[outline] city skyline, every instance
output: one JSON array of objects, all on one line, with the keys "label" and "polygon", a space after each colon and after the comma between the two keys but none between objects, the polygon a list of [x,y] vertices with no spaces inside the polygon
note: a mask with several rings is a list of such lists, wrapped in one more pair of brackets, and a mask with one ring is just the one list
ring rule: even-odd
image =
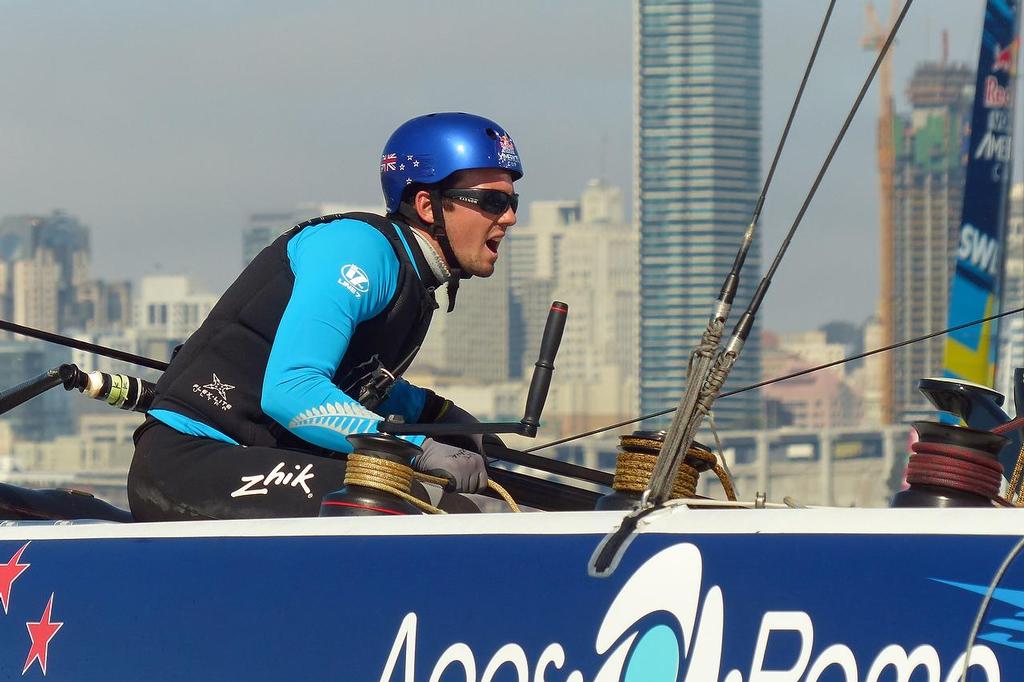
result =
[{"label": "city skyline", "polygon": [[[636,300],[627,294],[635,285],[637,236],[622,224],[622,191],[594,179],[575,201],[531,202],[524,211],[531,225],[510,238],[512,258],[504,264],[504,275],[475,285],[463,307],[487,308],[488,327],[472,329],[481,312],[438,325],[408,375],[418,385],[433,386],[488,421],[515,419],[522,404],[528,379],[501,374],[505,359],[492,367],[495,332],[510,331],[516,315],[487,302],[500,291],[511,293],[508,268],[518,273],[520,293],[506,298],[544,309],[551,298],[579,301],[565,335],[540,437],[543,442],[637,416],[635,358],[622,357],[621,348],[635,348]],[[817,452],[823,457],[857,458],[863,470],[872,458],[893,457],[893,437],[901,426],[878,428],[877,383],[869,362],[841,366],[771,386],[763,392],[769,407],[765,432],[724,427],[721,433],[728,457],[743,465],[764,457],[765,439],[788,433],[784,449],[787,459],[805,459]],[[111,282],[82,278],[74,298],[88,307],[72,311],[69,321],[86,320],[85,338],[111,348],[163,359],[196,328],[219,298],[199,288],[184,275],[148,275],[138,282]],[[101,404],[71,400],[56,391],[0,419],[0,442],[13,454],[0,458],[0,473],[31,464],[49,472],[73,465],[76,458],[115,475],[131,458],[130,432],[140,415],[110,413]],[[825,329],[765,335],[762,378],[769,379],[878,346],[876,330],[834,323]],[[1,343],[2,374],[9,385],[69,359],[83,367],[137,375],[140,368],[78,351],[16,337]],[[12,247],[13,260],[0,260],[0,270],[35,262],[41,253],[25,247],[33,243],[60,250],[68,244],[89,242],[88,230],[60,229],[61,240],[48,236],[54,227],[78,224],[74,216],[60,214],[47,217],[19,216],[17,220],[0,220],[13,234],[0,234],[0,243]],[[615,437],[606,435],[581,445],[568,445],[557,453],[579,464],[609,466]],[[1023,182],[1015,184],[1008,251],[1018,275],[1008,279],[1009,291],[1021,291],[1021,226]],[[1005,339],[1005,350],[1019,355],[1021,328],[1018,324]],[[597,260],[584,261],[572,256],[579,244],[596,245]],[[91,273],[79,271],[89,260],[70,258],[67,266],[87,278]],[[15,301],[26,285],[15,278],[9,288]],[[25,224],[40,235],[17,244]],[[538,297],[531,294],[531,282],[544,285]],[[54,264],[53,283],[60,280],[61,268]],[[540,340],[528,337],[526,347],[535,348]],[[291,217],[296,212],[281,209],[280,216]],[[467,351],[465,340],[480,347]]]},{"label": "city skyline", "polygon": [[[428,16],[424,8],[396,1],[383,8],[341,9],[312,1],[287,10],[267,3],[224,2],[216,7],[132,5],[103,22],[78,6],[51,8],[28,2],[8,3],[0,43],[14,68],[0,75],[0,88],[20,105],[0,110],[0,125],[11,133],[0,143],[10,163],[0,173],[0,214],[43,213],[61,206],[95,229],[95,261],[100,272],[130,267],[129,278],[148,272],[192,272],[218,292],[238,273],[238,230],[250,213],[310,201],[377,202],[375,165],[381,141],[400,120],[427,109],[458,108],[484,111],[507,123],[523,150],[527,174],[520,191],[534,199],[574,197],[590,176],[604,176],[613,186],[631,186],[632,34],[629,2],[547,4],[533,1],[518,4],[495,32],[486,10],[451,18],[441,29],[452,36],[425,53],[409,27]],[[877,193],[873,152],[875,95],[871,93],[823,186],[765,304],[764,322],[777,329],[809,328],[838,316],[860,322],[874,309],[877,286]],[[864,23],[861,2],[839,5],[763,217],[765,248],[774,249],[871,60],[858,46]],[[824,8],[783,0],[766,5],[763,32],[764,77],[762,158],[769,159]],[[913,8],[896,49],[895,71],[898,96],[915,62],[939,56],[941,28],[951,28],[951,59],[975,62],[981,9],[920,3]],[[439,89],[402,79],[403,64],[414,58],[427,70],[459,70],[458,87],[447,77]],[[310,44],[287,52],[277,48],[284,30],[301,30]],[[462,56],[474,52],[510,56],[473,65]],[[406,46],[374,54],[378,34]],[[566,53],[564,35],[588,36]],[[45,31],[48,57],[39,59],[38,46]],[[530,68],[539,63],[558,64],[558,69]],[[130,36],[129,46],[111,36]]]}]

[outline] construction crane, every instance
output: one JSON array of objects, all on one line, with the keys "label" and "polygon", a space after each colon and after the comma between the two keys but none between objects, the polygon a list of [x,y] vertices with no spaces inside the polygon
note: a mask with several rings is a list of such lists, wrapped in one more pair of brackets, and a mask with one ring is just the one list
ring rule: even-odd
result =
[{"label": "construction crane", "polygon": [[[893,100],[892,91],[892,51],[890,50],[881,63],[878,73],[880,107],[877,140],[877,149],[880,186],[880,247],[881,286],[879,308],[882,333],[881,346],[893,344],[893,236],[894,232],[893,219],[893,178],[895,165]],[[870,0],[866,6],[867,29],[861,40],[862,48],[876,53],[881,49],[890,28],[898,16],[898,0],[891,0],[890,16],[886,26],[882,25]],[[881,424],[893,423],[893,369],[892,354],[886,353],[880,356],[881,395],[880,400]]]}]

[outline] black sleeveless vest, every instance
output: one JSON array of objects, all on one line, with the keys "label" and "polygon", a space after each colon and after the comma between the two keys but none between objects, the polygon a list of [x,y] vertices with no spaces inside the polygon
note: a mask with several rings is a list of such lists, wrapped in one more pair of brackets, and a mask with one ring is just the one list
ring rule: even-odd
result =
[{"label": "black sleeveless vest", "polygon": [[[178,351],[157,384],[152,409],[167,409],[206,424],[246,445],[281,447],[320,452],[320,448],[300,439],[265,414],[260,405],[267,360],[283,313],[291,296],[294,280],[287,253],[287,242],[304,228],[351,217],[369,224],[386,236],[400,262],[396,292],[383,312],[358,326],[332,382],[356,400],[365,368],[378,363],[392,373],[404,371],[422,343],[437,305],[434,298],[436,281],[409,226],[373,214],[349,213],[321,217],[294,226],[261,252],[226,291],[201,326]],[[345,279],[343,254],[339,254],[339,280]],[[399,230],[412,251],[415,267],[399,234]]]}]

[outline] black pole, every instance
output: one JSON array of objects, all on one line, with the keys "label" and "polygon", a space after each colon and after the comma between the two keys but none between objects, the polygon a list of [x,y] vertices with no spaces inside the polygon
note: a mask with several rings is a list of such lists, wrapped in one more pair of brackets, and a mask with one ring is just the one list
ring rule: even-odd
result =
[{"label": "black pole", "polygon": [[55,368],[26,381],[5,391],[0,392],[0,414],[3,414],[50,389],[62,384],[63,380],[59,368]]},{"label": "black pole", "polygon": [[23,326],[4,320],[0,320],[0,330],[9,332],[88,352],[161,371],[165,371],[168,367],[168,363],[153,359],[82,341],[61,335]]}]

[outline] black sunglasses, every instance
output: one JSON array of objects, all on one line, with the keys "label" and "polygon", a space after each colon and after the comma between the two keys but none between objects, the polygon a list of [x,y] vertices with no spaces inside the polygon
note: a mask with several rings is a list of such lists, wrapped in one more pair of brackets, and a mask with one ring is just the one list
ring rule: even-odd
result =
[{"label": "black sunglasses", "polygon": [[487,189],[449,189],[442,193],[444,197],[463,201],[477,205],[483,212],[498,216],[503,215],[510,207],[514,213],[517,209],[520,196],[516,193],[510,194],[499,190]]}]

